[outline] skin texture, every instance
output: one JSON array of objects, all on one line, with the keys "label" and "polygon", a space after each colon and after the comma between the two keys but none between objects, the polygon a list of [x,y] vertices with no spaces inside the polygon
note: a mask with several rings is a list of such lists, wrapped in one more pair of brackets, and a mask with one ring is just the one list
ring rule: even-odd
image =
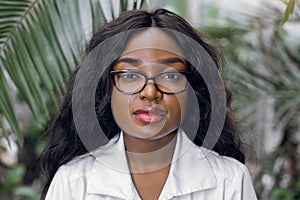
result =
[{"label": "skin texture", "polygon": [[[187,91],[174,95],[164,94],[157,90],[153,82],[149,81],[145,88],[140,93],[132,95],[123,94],[114,87],[112,94],[112,109],[115,120],[126,136],[129,135],[140,139],[155,140],[162,138],[175,131],[179,126],[184,113],[186,98],[187,100]],[[133,69],[141,71],[149,77],[151,77],[159,73],[170,70],[186,71],[186,66],[181,56],[170,51],[180,52],[180,50],[172,39],[166,34],[160,30],[154,29],[147,29],[147,30],[137,34],[130,39],[123,54],[121,55],[113,69],[116,70]],[[149,115],[139,114],[137,113],[141,110],[150,110]],[[170,49],[169,52],[158,48]],[[174,60],[177,59],[174,63],[170,59]]]}]

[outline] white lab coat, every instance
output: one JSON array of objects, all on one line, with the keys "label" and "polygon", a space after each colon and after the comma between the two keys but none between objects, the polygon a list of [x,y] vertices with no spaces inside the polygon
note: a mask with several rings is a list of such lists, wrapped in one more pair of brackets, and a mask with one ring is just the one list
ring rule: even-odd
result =
[{"label": "white lab coat", "polygon": [[[178,134],[176,146],[168,178],[160,195],[159,200],[167,200],[167,199],[180,200],[256,200],[257,198],[246,166],[232,158],[221,156],[214,152],[194,145],[181,129]],[[110,143],[100,149],[96,152],[81,156],[66,164],[60,167],[53,179],[46,196],[46,200],[119,200],[123,199],[130,200],[139,200],[140,198],[134,185],[127,165],[123,138],[122,133],[119,139],[112,139]]]}]

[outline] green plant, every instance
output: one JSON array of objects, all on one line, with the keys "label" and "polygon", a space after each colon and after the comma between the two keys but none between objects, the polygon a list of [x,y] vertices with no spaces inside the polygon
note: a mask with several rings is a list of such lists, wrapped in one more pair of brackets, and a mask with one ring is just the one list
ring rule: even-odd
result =
[{"label": "green plant", "polygon": [[[1,0],[0,3],[0,75],[0,112],[1,116],[6,118],[13,132],[21,145],[23,142],[23,137],[19,125],[18,117],[16,116],[12,99],[11,94],[8,88],[8,81],[11,80],[17,89],[18,97],[28,105],[35,121],[39,123],[42,129],[53,110],[49,105],[57,109],[60,97],[65,89],[65,82],[67,81],[69,72],[75,67],[81,57],[85,43],[96,28],[110,18],[114,18],[121,12],[128,9],[139,8],[146,4],[142,1],[137,2],[132,0],[108,1],[88,0],[84,1],[50,0]],[[0,119],[0,127],[6,138],[8,134],[1,117]]]}]

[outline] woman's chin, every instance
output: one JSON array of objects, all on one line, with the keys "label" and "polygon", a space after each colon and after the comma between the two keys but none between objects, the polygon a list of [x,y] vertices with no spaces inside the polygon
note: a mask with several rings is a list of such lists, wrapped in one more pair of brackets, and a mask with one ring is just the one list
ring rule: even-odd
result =
[{"label": "woman's chin", "polygon": [[152,129],[148,127],[147,128],[143,127],[145,128],[141,128],[137,131],[129,130],[124,130],[125,133],[131,136],[139,139],[148,140],[158,140],[167,136],[170,134],[174,133],[175,130],[177,130],[177,128],[175,128],[168,130],[158,129],[160,130],[155,129]]}]

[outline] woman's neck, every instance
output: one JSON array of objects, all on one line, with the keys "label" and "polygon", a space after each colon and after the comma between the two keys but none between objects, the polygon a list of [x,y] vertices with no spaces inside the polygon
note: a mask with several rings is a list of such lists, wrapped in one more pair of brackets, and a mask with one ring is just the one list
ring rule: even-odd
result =
[{"label": "woman's neck", "polygon": [[142,173],[155,171],[163,168],[167,166],[170,166],[175,148],[176,144],[177,132],[174,132],[162,138],[154,140],[150,140],[138,138],[129,135],[124,132],[124,141],[126,152],[129,167],[132,173]]}]

